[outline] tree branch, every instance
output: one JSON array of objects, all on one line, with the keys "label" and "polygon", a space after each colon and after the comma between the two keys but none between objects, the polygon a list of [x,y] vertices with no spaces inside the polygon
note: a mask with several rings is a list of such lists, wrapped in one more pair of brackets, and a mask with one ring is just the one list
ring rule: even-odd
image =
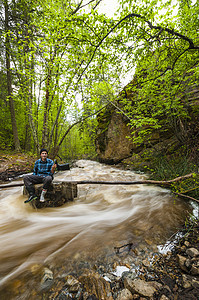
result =
[{"label": "tree branch", "polygon": [[58,145],[58,147],[60,147],[64,140],[67,135],[72,128],[79,123],[80,123],[84,121],[88,118],[94,115],[95,115],[105,108],[108,104],[106,104],[106,105],[102,107],[102,108],[95,112],[83,118],[82,118],[71,125],[69,127],[62,137]]},{"label": "tree branch", "polygon": [[113,26],[110,30],[100,41],[96,46],[90,59],[86,66],[80,75],[78,82],[82,79],[81,78],[84,73],[85,72],[92,61],[95,55],[97,50],[101,45],[103,42],[120,24],[126,20],[134,17],[142,19],[146,22],[151,29],[155,29],[159,31],[157,35],[154,36],[155,38],[161,34],[162,32],[166,32],[172,35],[180,38],[189,43],[189,47],[186,50],[186,51],[192,49],[199,50],[199,46],[194,45],[194,44],[193,40],[182,34],[174,30],[175,29],[164,28],[160,26],[151,25],[153,24],[149,21],[144,19],[146,18],[142,16],[142,15],[134,13],[132,13],[126,16],[118,22],[117,23],[117,24]]}]

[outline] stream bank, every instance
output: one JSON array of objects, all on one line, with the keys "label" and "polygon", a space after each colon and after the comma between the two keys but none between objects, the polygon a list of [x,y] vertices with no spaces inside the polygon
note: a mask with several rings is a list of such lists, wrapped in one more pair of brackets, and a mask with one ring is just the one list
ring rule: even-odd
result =
[{"label": "stream bank", "polygon": [[99,261],[92,267],[87,266],[85,261],[79,266],[78,275],[73,272],[66,273],[68,266],[64,267],[60,270],[56,270],[53,286],[47,291],[42,293],[42,299],[55,299],[59,300],[68,299],[99,300],[106,299],[110,300],[114,299],[119,300],[142,299],[181,300],[197,300],[199,293],[199,223],[198,219],[192,219],[180,232],[181,237],[175,245],[170,240],[170,250],[166,254],[154,253],[151,257],[147,257],[139,264],[132,268],[129,266],[136,254],[137,249],[129,247],[131,245],[124,245],[124,247],[118,247],[116,252],[117,260],[114,264],[110,265],[104,266],[103,261]]},{"label": "stream bank", "polygon": [[23,174],[27,173],[32,172],[36,158],[37,157],[33,155],[29,155],[21,153],[4,153],[0,152],[0,183],[6,182],[16,178],[17,177]]},{"label": "stream bank", "polygon": [[[30,270],[32,277],[40,275],[41,281],[33,285],[28,284],[29,294],[27,298],[20,296],[27,287],[25,278],[21,279],[15,279],[7,288],[7,298],[1,298],[2,300],[7,299],[28,299],[32,300],[41,299],[66,300],[128,300],[135,299],[143,300],[147,299],[164,300],[197,300],[199,293],[199,222],[195,219],[181,229],[180,234],[181,237],[175,245],[171,247],[172,239],[170,242],[170,250],[166,254],[162,253],[155,253],[151,256],[145,257],[139,265],[135,263],[134,268],[130,267],[139,251],[138,249],[125,245],[116,249],[116,259],[114,264],[110,263],[105,265],[103,261],[99,259],[92,267],[87,261],[82,261],[75,265],[73,261],[67,263],[61,267],[55,267],[52,272],[49,265],[44,267],[37,265],[32,265]],[[69,272],[70,264],[73,269]],[[11,291],[12,297],[9,297]]]}]

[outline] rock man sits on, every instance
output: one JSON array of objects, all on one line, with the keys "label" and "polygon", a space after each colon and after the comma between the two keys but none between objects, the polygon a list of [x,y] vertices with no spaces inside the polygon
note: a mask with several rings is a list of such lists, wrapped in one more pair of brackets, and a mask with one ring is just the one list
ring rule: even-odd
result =
[{"label": "rock man sits on", "polygon": [[31,175],[25,175],[23,179],[24,181],[25,186],[29,194],[29,198],[25,201],[23,202],[25,203],[29,202],[37,198],[36,194],[35,193],[35,189],[34,184],[36,184],[43,183],[43,187],[40,198],[40,202],[44,202],[45,198],[44,197],[53,179],[53,175],[57,166],[51,159],[47,158],[48,154],[47,150],[43,148],[43,149],[40,150],[40,154],[41,158],[36,161],[34,167],[33,174]]}]

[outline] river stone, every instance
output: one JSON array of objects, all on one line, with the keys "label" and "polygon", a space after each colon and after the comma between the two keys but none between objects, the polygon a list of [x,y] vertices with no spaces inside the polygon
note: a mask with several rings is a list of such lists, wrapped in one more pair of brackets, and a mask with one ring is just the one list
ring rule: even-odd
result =
[{"label": "river stone", "polygon": [[161,300],[169,300],[169,298],[164,295],[162,295],[160,299]]},{"label": "river stone", "polygon": [[143,266],[148,267],[150,267],[151,262],[147,259],[146,259],[142,261]]},{"label": "river stone", "polygon": [[195,248],[188,248],[186,251],[187,255],[192,256],[190,257],[195,257],[199,256],[199,251]]},{"label": "river stone", "polygon": [[68,291],[71,293],[77,293],[80,288],[81,284],[76,278],[71,275],[69,275],[65,277],[66,283],[66,284],[68,287]]},{"label": "river stone", "polygon": [[186,288],[190,288],[192,285],[191,281],[187,275],[183,274],[182,275],[183,282],[183,286],[186,290]]},{"label": "river stone", "polygon": [[[69,182],[53,181],[48,190],[45,196],[45,202],[40,202],[39,200],[41,193],[43,185],[44,184],[36,184],[35,187],[35,193],[38,197],[39,198],[28,203],[34,208],[54,207],[58,207],[63,205],[68,202],[73,201],[77,196],[77,185],[78,184]],[[28,192],[24,186],[23,194],[28,196]]]},{"label": "river stone", "polygon": [[[100,300],[94,295],[90,295],[88,292],[84,292],[83,295],[83,299],[81,297],[81,300]],[[74,300],[72,299],[65,299],[68,300]]]},{"label": "river stone", "polygon": [[98,298],[96,299],[105,300],[113,300],[112,294],[111,291],[110,283],[108,282],[101,276],[97,273],[87,271],[89,272],[85,273],[78,278],[79,281],[83,284],[84,288],[89,295],[94,295]]},{"label": "river stone", "polygon": [[46,290],[50,289],[54,282],[53,273],[50,269],[46,268],[44,268],[43,275],[41,282],[41,283],[40,287],[41,291],[48,291]]},{"label": "river stone", "polygon": [[192,275],[199,275],[199,265],[192,265],[190,272]]},{"label": "river stone", "polygon": [[185,267],[186,257],[183,256],[178,254],[177,256],[177,260],[180,267],[183,271],[188,272],[188,270],[186,266]]},{"label": "river stone", "polygon": [[124,284],[125,288],[129,289],[132,294],[136,293],[142,296],[147,297],[153,297],[153,296],[156,291],[156,289],[152,286],[151,282],[147,282],[143,280],[139,279],[130,280],[128,277],[124,279]]},{"label": "river stone", "polygon": [[133,298],[131,297],[133,297],[131,293],[128,289],[124,288],[126,289],[124,289],[118,293],[118,295],[116,299],[117,300],[132,300]]},{"label": "river stone", "polygon": [[190,243],[187,241],[185,241],[184,244],[186,247],[189,247]]},{"label": "river stone", "polygon": [[187,269],[190,270],[192,265],[191,259],[186,259],[184,264]]}]

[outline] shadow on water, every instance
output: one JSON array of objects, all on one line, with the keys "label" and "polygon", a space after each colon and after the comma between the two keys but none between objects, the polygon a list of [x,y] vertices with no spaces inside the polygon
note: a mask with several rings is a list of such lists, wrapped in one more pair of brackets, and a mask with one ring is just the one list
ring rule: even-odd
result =
[{"label": "shadow on water", "polygon": [[[173,197],[168,190],[159,187],[146,185],[119,186],[93,185],[80,185],[78,189],[78,196],[74,202],[58,208],[51,208],[35,210],[28,204],[24,204],[25,196],[22,195],[22,188],[16,188],[4,190],[0,190],[0,235],[1,239],[0,258],[0,285],[1,291],[0,295],[5,296],[4,289],[8,285],[11,290],[21,278],[21,285],[25,281],[23,288],[26,296],[29,284],[33,284],[32,280],[40,281],[40,274],[34,271],[45,265],[53,269],[55,273],[64,268],[65,272],[79,272],[82,267],[93,266],[97,261],[108,265],[118,259],[118,253],[122,255],[132,250],[132,260],[136,260],[138,256],[142,259],[144,250],[157,251],[157,245],[162,244],[179,228],[191,210],[191,206],[186,202]],[[130,181],[146,179],[146,176],[129,171],[121,170],[95,162],[81,160],[77,162],[77,167],[65,172],[56,174],[56,180],[77,180]],[[138,253],[135,255],[135,248]]]}]

